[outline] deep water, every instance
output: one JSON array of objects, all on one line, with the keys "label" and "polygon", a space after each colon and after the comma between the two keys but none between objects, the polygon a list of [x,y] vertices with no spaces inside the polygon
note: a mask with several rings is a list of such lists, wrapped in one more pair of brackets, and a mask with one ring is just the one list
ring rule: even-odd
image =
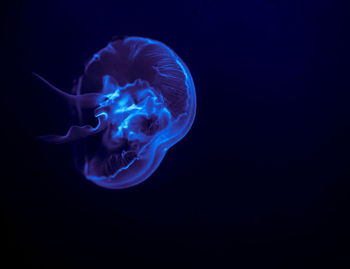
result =
[{"label": "deep water", "polygon": [[[2,244],[5,248],[3,263],[10,261],[14,266],[34,265],[49,268],[83,267],[102,268],[138,268],[151,265],[166,268],[202,268],[206,265],[212,268],[316,268],[319,264],[331,268],[346,268],[350,265],[348,260],[349,230],[350,123],[348,55],[349,42],[345,1],[242,1],[64,1],[34,1],[6,2],[1,10],[1,136],[2,140],[1,183]],[[75,168],[73,149],[70,144],[54,145],[44,143],[35,137],[44,134],[64,134],[71,125],[72,115],[67,104],[33,76],[31,72],[36,72],[61,89],[69,92],[90,58],[116,36],[140,36],[162,41],[178,54],[191,71],[197,95],[197,112],[192,128],[185,137],[169,150],[158,169],[142,184],[123,190],[110,190],[99,187],[84,178]]]}]

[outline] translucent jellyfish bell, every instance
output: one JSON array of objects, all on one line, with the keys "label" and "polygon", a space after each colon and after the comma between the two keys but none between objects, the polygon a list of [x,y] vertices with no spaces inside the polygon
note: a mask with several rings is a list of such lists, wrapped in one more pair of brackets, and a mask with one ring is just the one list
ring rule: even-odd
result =
[{"label": "translucent jellyfish bell", "polygon": [[196,100],[195,89],[191,75],[185,64],[171,49],[161,42],[146,38],[134,37],[128,37],[124,39],[111,42],[104,48],[95,54],[85,67],[84,74],[79,78],[74,86],[71,94],[61,91],[41,77],[36,75],[58,93],[67,99],[76,109],[79,125],[70,127],[66,135],[61,136],[55,135],[41,136],[47,142],[60,143],[75,141],[77,148],[77,162],[80,170],[86,178],[103,187],[114,189],[120,189],[130,187],[143,182],[156,170],[169,148],[174,145],[184,137],[193,124],[196,108]]}]

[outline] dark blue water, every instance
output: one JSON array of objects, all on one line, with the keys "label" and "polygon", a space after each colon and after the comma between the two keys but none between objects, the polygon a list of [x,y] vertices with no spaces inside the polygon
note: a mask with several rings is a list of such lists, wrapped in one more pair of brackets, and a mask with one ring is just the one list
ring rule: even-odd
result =
[{"label": "dark blue water", "polygon": [[[349,244],[349,225],[350,127],[348,47],[349,41],[346,25],[347,13],[344,1],[240,1],[161,1],[23,1],[19,3],[5,3],[1,11],[1,142],[1,208],[5,255],[14,265],[35,265],[47,267],[138,268],[151,265],[167,268],[202,268],[206,264],[216,268],[252,268],[274,265],[278,268],[311,268],[319,263],[331,268],[345,268],[349,263],[343,243]],[[127,190],[110,190],[101,188],[86,180],[75,170],[71,145],[48,145],[36,139],[37,135],[65,132],[69,128],[71,115],[66,104],[32,76],[30,72],[37,72],[63,90],[70,91],[74,79],[83,73],[84,66],[96,51],[102,48],[115,36],[137,36],[148,37],[165,43],[181,57],[191,71],[197,94],[197,114],[192,128],[186,137],[170,149],[157,171],[143,183]]]}]

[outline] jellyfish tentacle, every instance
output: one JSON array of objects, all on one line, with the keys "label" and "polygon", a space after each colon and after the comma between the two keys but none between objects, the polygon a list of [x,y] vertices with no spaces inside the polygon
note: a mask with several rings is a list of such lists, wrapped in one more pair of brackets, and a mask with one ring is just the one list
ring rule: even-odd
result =
[{"label": "jellyfish tentacle", "polygon": [[61,90],[49,82],[37,73],[33,72],[32,74],[42,81],[43,82],[52,89],[56,93],[63,97],[73,105],[78,105],[78,102],[81,108],[93,108],[98,106],[100,102],[102,95],[101,93],[89,93],[81,95],[72,95],[65,92]]}]

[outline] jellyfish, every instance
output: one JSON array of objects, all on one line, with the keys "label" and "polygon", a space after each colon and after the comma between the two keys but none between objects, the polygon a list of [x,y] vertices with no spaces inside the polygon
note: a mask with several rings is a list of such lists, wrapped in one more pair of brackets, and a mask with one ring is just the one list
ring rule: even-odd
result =
[{"label": "jellyfish", "polygon": [[163,43],[152,39],[139,37],[127,37],[114,40],[95,54],[86,64],[82,75],[76,80],[70,93],[60,90],[38,74],[32,73],[45,83],[59,95],[66,99],[73,109],[77,124],[70,127],[65,135],[46,135],[39,138],[52,143],[61,143],[72,142],[76,148],[77,167],[86,179],[102,187],[112,189],[122,189],[134,186],[144,181],[152,175],[159,166],[169,149],[183,138],[189,131],[194,121],[196,110],[196,95],[193,80],[188,68],[176,53]]}]

